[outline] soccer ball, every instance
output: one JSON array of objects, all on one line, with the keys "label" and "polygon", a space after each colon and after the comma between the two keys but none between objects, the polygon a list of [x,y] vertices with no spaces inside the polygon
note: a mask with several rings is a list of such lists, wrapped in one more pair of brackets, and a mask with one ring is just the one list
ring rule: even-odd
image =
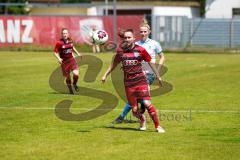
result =
[{"label": "soccer ball", "polygon": [[96,30],[93,34],[93,39],[96,44],[102,44],[106,43],[108,39],[108,35],[106,31],[102,30]]}]

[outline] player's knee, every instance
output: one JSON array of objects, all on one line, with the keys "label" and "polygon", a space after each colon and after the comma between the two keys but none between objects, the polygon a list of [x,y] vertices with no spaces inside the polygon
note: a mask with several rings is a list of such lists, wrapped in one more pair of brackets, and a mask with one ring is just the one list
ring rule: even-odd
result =
[{"label": "player's knee", "polygon": [[147,107],[151,106],[151,101],[149,100],[143,100],[143,103],[146,108],[149,108]]},{"label": "player's knee", "polygon": [[66,81],[71,80],[71,78],[70,74],[66,74],[68,75],[65,75]]},{"label": "player's knee", "polygon": [[79,71],[77,70],[73,70],[73,74],[78,76],[79,75]]},{"label": "player's knee", "polygon": [[132,111],[133,113],[137,113],[137,106],[136,106],[132,108]]}]

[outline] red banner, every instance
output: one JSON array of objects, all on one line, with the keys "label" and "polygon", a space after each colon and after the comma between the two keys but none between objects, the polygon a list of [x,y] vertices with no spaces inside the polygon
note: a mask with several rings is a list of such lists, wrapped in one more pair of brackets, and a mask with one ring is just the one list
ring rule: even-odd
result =
[{"label": "red banner", "polygon": [[[112,41],[113,39],[113,17],[111,16],[75,16],[0,16],[0,46],[9,46],[29,44],[44,46],[50,46],[54,45],[56,41],[61,37],[61,28],[68,28],[71,36],[76,43],[84,44],[89,33],[90,29],[92,25],[96,25],[97,29],[102,29],[106,31],[109,35],[109,40]],[[144,16],[117,16],[117,29],[119,28],[126,29],[130,28],[134,29],[138,34],[139,30],[139,26],[143,17]],[[137,39],[140,37],[136,34]]]}]

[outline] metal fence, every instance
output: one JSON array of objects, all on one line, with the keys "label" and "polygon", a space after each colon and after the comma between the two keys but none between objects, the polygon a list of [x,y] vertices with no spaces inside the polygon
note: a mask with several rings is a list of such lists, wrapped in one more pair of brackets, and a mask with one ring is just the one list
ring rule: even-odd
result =
[{"label": "metal fence", "polygon": [[190,19],[186,17],[174,17],[152,16],[152,38],[160,42],[164,48],[181,48],[196,47],[217,48],[215,47],[222,48],[240,48],[240,19],[206,19],[200,18],[194,19]]}]

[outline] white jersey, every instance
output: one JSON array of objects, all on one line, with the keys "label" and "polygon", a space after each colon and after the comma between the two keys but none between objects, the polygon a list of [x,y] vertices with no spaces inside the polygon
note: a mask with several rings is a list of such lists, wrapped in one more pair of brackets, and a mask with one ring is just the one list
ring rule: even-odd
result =
[{"label": "white jersey", "polygon": [[[152,59],[151,58],[151,63],[156,63],[156,56],[157,54],[161,54],[162,52],[162,48],[159,42],[156,41],[149,38],[144,41],[142,40],[136,42],[135,44],[136,44],[143,47],[150,55]],[[151,68],[148,64],[148,63],[144,61],[142,62],[143,70],[146,73],[154,73]]]},{"label": "white jersey", "polygon": [[91,37],[91,39],[97,30],[92,30],[92,28],[89,32],[89,37]]},{"label": "white jersey", "polygon": [[94,43],[95,43],[93,37],[95,33],[96,35],[97,30],[90,30],[90,31],[88,35],[90,39],[91,37],[91,41]]}]

